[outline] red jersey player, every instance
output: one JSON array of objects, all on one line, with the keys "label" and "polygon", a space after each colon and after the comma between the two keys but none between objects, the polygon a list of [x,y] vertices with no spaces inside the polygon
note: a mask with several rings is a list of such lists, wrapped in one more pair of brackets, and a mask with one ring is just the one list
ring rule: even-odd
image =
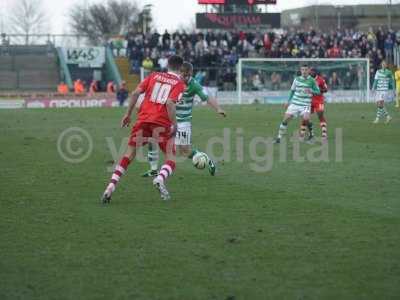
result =
[{"label": "red jersey player", "polygon": [[109,203],[118,182],[127,169],[131,161],[135,158],[137,149],[146,144],[151,140],[159,145],[160,149],[165,153],[165,163],[161,168],[159,174],[153,181],[153,185],[158,189],[163,200],[168,200],[170,196],[165,184],[167,177],[171,175],[175,168],[175,148],[174,137],[176,129],[175,104],[179,101],[186,87],[179,73],[178,73],[183,63],[183,59],[179,56],[174,55],[169,58],[168,63],[168,72],[164,73],[154,72],[142,81],[133,93],[126,113],[121,122],[121,127],[128,127],[131,120],[131,116],[140,94],[145,93],[144,99],[138,114],[137,120],[132,129],[127,149],[116,168],[104,193],[102,199],[103,203]]},{"label": "red jersey player", "polygon": [[[311,109],[311,113],[317,113],[320,123],[322,139],[325,140],[327,139],[327,123],[324,114],[324,96],[323,94],[327,92],[328,88],[325,80],[319,73],[316,69],[312,69],[310,75],[315,79],[318,86],[320,90],[321,94],[317,95],[314,95],[312,99]],[[309,125],[310,137],[308,138],[312,139],[313,137],[313,131],[312,124],[310,121]]]}]

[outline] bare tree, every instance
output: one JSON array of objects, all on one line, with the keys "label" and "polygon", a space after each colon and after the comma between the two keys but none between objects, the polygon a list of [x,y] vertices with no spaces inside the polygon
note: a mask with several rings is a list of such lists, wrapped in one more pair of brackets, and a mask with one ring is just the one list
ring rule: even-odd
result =
[{"label": "bare tree", "polygon": [[125,0],[119,1],[115,0],[111,0],[106,3],[93,4],[86,6],[83,4],[77,6],[70,12],[70,25],[76,34],[86,35],[92,44],[106,43],[110,36],[117,35],[123,35],[132,28],[138,27],[141,19],[141,11],[136,3],[131,1]]},{"label": "bare tree", "polygon": [[17,34],[25,35],[25,44],[27,45],[34,40],[31,36],[33,34],[37,34],[44,33],[43,31],[47,29],[47,16],[43,8],[41,0],[16,0],[14,5],[9,15],[9,27],[12,33]]}]

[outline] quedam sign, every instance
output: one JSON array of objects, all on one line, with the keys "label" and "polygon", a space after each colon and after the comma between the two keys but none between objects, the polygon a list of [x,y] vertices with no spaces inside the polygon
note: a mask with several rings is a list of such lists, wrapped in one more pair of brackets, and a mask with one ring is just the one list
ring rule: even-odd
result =
[{"label": "quedam sign", "polygon": [[250,5],[269,4],[275,4],[278,2],[275,0],[198,0],[198,4],[202,5],[206,5],[210,4],[215,5],[228,5],[232,4],[239,5]]},{"label": "quedam sign", "polygon": [[280,13],[253,13],[231,14],[205,13],[197,13],[196,16],[196,25],[198,29],[233,29],[237,27],[246,27],[265,26],[271,28],[281,28],[281,17]]}]

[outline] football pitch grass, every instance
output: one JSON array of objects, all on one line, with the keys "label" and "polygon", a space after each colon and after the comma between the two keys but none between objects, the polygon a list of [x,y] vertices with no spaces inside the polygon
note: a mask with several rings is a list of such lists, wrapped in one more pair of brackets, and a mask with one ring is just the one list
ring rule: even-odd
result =
[{"label": "football pitch grass", "polygon": [[[212,178],[206,170],[195,170],[190,161],[178,164],[177,171],[168,183],[172,198],[169,202],[161,201],[150,180],[139,176],[148,169],[146,163],[133,163],[121,181],[110,205],[102,206],[99,200],[110,177],[108,169],[113,163],[113,154],[129,130],[118,128],[123,109],[0,110],[0,235],[0,299],[301,299],[400,299],[400,114],[389,108],[395,120],[390,124],[371,125],[376,113],[373,104],[337,104],[328,106],[329,161],[294,161],[292,155],[294,144],[287,144],[287,159],[280,159],[279,145],[273,146],[272,166],[268,172],[254,172],[248,145],[254,137],[272,137],[276,132],[283,110],[281,106],[250,105],[226,107],[228,116],[225,120],[207,108],[195,108],[192,137],[199,150],[205,150],[206,142],[214,136],[222,137],[224,128],[230,128],[231,134],[230,161],[219,162],[218,174]],[[62,159],[56,146],[60,133],[71,127],[81,127],[91,136],[94,151],[84,162],[73,164]],[[238,135],[244,137],[243,162],[237,162],[236,140]],[[335,145],[335,128],[342,128],[343,144]],[[320,146],[302,143],[299,150],[303,154]],[[70,151],[78,153],[80,140],[73,140]],[[259,142],[257,153],[261,156],[265,154],[266,146]],[[289,137],[298,126],[296,121],[290,124]]]}]

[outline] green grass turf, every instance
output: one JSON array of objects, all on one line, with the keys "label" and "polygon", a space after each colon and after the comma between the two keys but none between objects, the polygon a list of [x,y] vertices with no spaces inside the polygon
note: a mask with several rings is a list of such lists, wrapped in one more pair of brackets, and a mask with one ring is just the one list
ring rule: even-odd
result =
[{"label": "green grass turf", "polygon": [[[110,176],[106,169],[113,162],[105,137],[113,137],[117,147],[129,131],[117,128],[123,111],[118,109],[0,110],[0,299],[398,299],[400,295],[400,115],[391,108],[394,118],[390,125],[371,125],[376,110],[372,104],[328,105],[330,137],[329,162],[295,162],[290,156],[292,145],[288,146],[289,159],[279,163],[276,145],[272,171],[259,174],[251,170],[248,150],[242,163],[236,161],[220,163],[218,175],[213,179],[204,171],[195,170],[190,162],[180,163],[174,176],[168,183],[173,199],[164,203],[151,185],[151,180],[139,177],[147,168],[146,163],[134,163],[122,180],[110,206],[100,206],[99,199]],[[207,108],[197,108],[194,117],[194,140],[199,149],[204,149],[208,138],[222,135],[223,128],[243,128],[246,148],[253,136],[273,137],[283,112],[282,106],[227,106],[228,118],[220,118]],[[57,138],[63,130],[72,126],[82,127],[93,137],[93,154],[84,163],[72,164],[63,161],[57,151]],[[333,128],[343,128],[343,162],[335,162]],[[301,144],[302,154],[317,147]],[[290,126],[290,132],[299,125],[297,121]],[[234,145],[229,152],[236,157]],[[260,145],[259,154],[265,152]]]}]

